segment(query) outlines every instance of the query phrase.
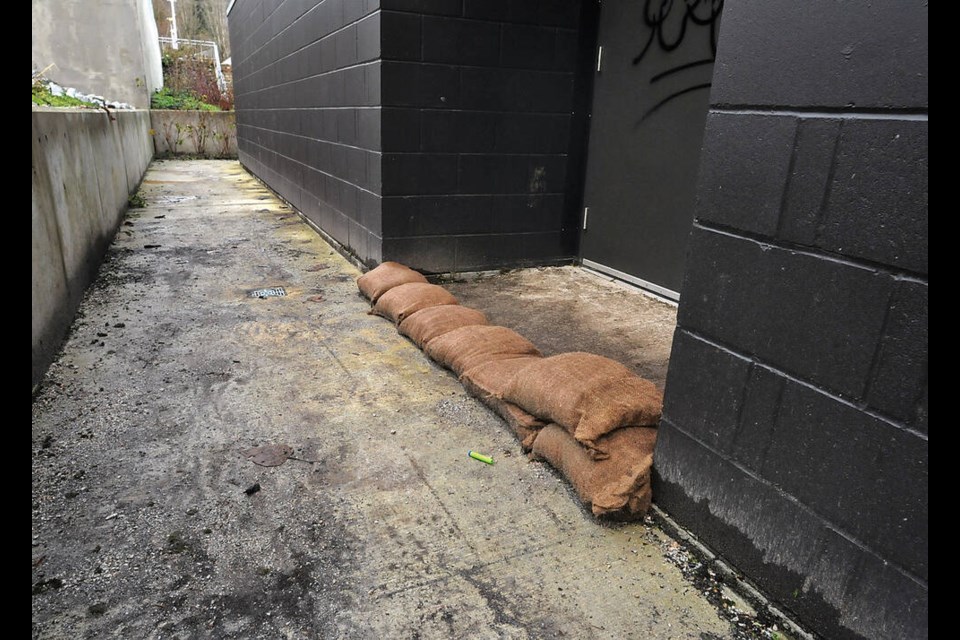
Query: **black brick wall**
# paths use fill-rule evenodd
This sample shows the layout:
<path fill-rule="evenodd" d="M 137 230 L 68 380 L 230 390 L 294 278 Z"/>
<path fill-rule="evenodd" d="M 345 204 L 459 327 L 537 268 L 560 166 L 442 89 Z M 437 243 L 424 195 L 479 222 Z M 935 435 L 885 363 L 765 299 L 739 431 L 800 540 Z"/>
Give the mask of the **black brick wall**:
<path fill-rule="evenodd" d="M 381 66 L 380 57 L 381 18 L 378 0 L 237 0 L 229 15 L 240 162 L 328 234 L 370 265 L 381 261 Z"/>
<path fill-rule="evenodd" d="M 575 258 L 580 140 L 574 115 L 582 3 L 577 0 L 281 0 L 237 0 L 229 16 L 233 57 L 240 162 L 368 265 L 391 258 L 429 273 L 566 262 Z"/>
<path fill-rule="evenodd" d="M 830 638 L 927 637 L 928 526 L 927 353 L 927 3 L 854 3 L 726 0 L 699 177 L 697 206 L 665 395 L 665 409 L 655 458 L 657 503 L 819 632 Z"/>
<path fill-rule="evenodd" d="M 576 229 L 564 220 L 571 199 L 566 197 L 581 3 L 575 0 L 382 0 L 380 16 L 382 32 L 382 220 L 383 256 L 429 272 L 461 271 L 530 264 L 547 264 L 572 260 Z"/>

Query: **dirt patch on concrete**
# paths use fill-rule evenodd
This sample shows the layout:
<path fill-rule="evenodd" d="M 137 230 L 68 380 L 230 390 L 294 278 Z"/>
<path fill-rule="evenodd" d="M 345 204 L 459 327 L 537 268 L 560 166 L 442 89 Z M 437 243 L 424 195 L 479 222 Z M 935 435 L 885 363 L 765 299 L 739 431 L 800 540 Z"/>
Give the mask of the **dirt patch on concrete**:
<path fill-rule="evenodd" d="M 577 351 L 585 351 L 611 358 L 625 365 L 637 374 L 650 380 L 662 390 L 665 382 L 677 311 L 676 305 L 639 292 L 636 288 L 577 267 L 568 266 L 515 270 L 502 273 L 488 273 L 442 283 L 461 303 L 484 312 L 491 323 L 509 327 L 529 339 L 546 355 Z"/>

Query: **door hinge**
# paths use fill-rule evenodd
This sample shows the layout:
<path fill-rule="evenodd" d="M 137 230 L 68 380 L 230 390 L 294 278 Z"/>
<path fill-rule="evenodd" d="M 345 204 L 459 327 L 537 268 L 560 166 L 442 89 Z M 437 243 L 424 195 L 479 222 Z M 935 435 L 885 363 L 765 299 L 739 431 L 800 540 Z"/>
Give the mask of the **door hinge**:
<path fill-rule="evenodd" d="M 601 70 L 602 63 L 603 47 L 601 44 L 598 48 L 597 66 L 596 70 L 598 74 Z"/>
<path fill-rule="evenodd" d="M 588 219 L 589 211 L 589 207 L 584 207 L 583 220 L 583 224 L 582 228 L 583 230 L 587 230 Z"/>

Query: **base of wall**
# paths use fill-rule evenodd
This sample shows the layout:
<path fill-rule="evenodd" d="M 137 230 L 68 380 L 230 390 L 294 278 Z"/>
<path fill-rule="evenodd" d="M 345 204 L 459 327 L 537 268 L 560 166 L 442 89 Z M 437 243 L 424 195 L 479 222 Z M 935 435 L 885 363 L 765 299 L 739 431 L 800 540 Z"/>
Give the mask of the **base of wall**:
<path fill-rule="evenodd" d="M 807 508 L 708 449 L 665 419 L 661 424 L 654 458 L 653 493 L 657 505 L 685 528 L 695 532 L 702 543 L 752 581 L 778 605 L 816 633 L 834 639 L 927 637 L 927 590 L 823 521 Z"/>

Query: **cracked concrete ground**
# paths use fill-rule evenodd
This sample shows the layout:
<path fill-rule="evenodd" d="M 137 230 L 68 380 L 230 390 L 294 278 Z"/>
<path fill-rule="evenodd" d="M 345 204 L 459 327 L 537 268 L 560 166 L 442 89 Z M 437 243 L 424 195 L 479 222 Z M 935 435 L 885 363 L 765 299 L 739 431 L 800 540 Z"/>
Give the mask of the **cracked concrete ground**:
<path fill-rule="evenodd" d="M 233 161 L 154 161 L 141 188 L 147 207 L 131 210 L 79 312 L 65 345 L 35 394 L 32 410 L 33 560 L 32 638 L 738 638 L 741 631 L 714 607 L 671 559 L 678 546 L 655 523 L 599 524 L 580 504 L 569 486 L 545 464 L 527 461 L 507 427 L 382 318 L 370 315 L 353 281 L 360 273 L 291 210 Z M 663 386 L 674 308 L 571 268 L 517 272 L 448 285 L 463 303 L 486 310 L 493 321 L 517 329 L 549 353 L 581 347 L 623 360 Z M 516 303 L 510 288 L 527 290 L 531 305 L 561 281 L 567 322 L 560 326 Z M 257 466 L 243 452 L 265 444 L 287 444 L 294 456 L 278 467 Z M 644 327 L 633 311 L 649 305 L 668 322 Z M 633 317 L 631 347 L 602 327 L 623 325 Z M 494 455 L 493 467 L 467 458 L 468 448 Z M 283 297 L 252 298 L 250 291 L 283 286 Z M 607 308 L 611 326 L 587 320 Z M 633 299 L 634 306 L 609 306 L 620 297 Z"/>

